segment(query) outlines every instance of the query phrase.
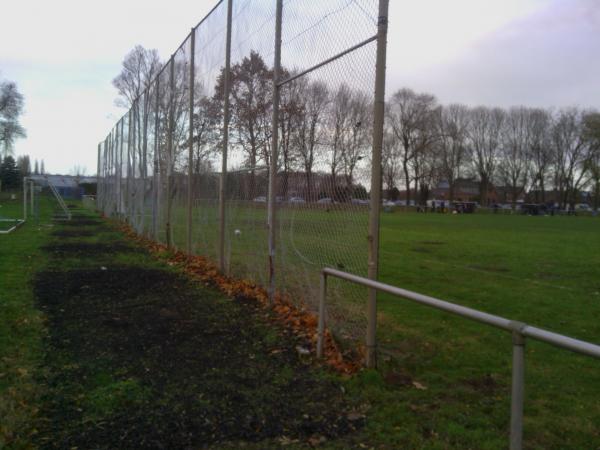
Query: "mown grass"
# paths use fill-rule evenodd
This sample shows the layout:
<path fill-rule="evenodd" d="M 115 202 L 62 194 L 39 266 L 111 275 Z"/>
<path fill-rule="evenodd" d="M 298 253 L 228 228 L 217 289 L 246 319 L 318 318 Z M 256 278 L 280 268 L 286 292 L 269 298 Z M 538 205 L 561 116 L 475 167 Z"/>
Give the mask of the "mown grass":
<path fill-rule="evenodd" d="M 593 342 L 600 343 L 600 221 L 591 218 L 476 215 L 398 214 L 382 215 L 381 278 L 384 282 Z M 390 296 L 381 294 L 379 305 L 379 336 L 382 372 L 364 374 L 351 382 L 356 394 L 378 399 L 380 406 L 374 409 L 368 428 L 388 445 L 410 448 L 502 448 L 506 446 L 509 426 L 511 339 L 509 334 Z M 600 444 L 600 362 L 530 340 L 527 344 L 525 414 L 525 448 L 598 448 Z M 405 380 L 416 380 L 427 389 L 417 389 Z"/>
<path fill-rule="evenodd" d="M 38 399 L 41 389 L 36 380 L 36 374 L 41 356 L 41 341 L 44 334 L 44 317 L 35 307 L 30 279 L 35 272 L 45 265 L 46 259 L 40 248 L 47 240 L 51 229 L 48 225 L 48 219 L 53 211 L 53 204 L 49 201 L 41 201 L 40 206 L 40 222 L 29 221 L 17 230 L 9 234 L 0 234 L 0 447 L 9 446 L 16 448 L 27 447 L 34 432 L 33 421 L 39 408 Z M 16 200 L 11 199 L 10 193 L 1 193 L 0 198 L 0 215 L 7 218 L 22 218 L 22 200 L 19 193 Z"/>
<path fill-rule="evenodd" d="M 600 342 L 600 220 L 592 217 L 537 217 L 497 214 L 453 215 L 396 212 L 382 214 L 380 276 L 382 281 L 593 342 Z M 375 403 L 367 430 L 374 441 L 390 447 L 501 448 L 507 445 L 509 422 L 511 343 L 509 334 L 381 294 L 379 305 L 380 372 L 365 372 L 348 383 L 356 396 L 364 395 Z M 526 376 L 525 442 L 528 446 L 550 448 L 587 448 L 600 446 L 600 436 L 596 424 L 600 422 L 600 363 L 538 342 L 528 342 Z M 307 300 L 314 299 L 319 267 L 328 265 L 361 274 L 366 260 L 366 211 L 313 210 L 294 207 L 280 210 L 278 277 Z M 240 205 L 231 211 L 229 233 L 232 272 L 264 283 L 266 239 L 265 210 L 258 205 Z M 356 306 L 365 302 L 357 289 L 332 280 L 338 292 L 329 298 L 342 313 L 335 327 L 344 328 L 348 314 L 360 314 Z M 210 220 L 196 221 L 195 236 L 197 244 L 216 238 L 213 207 L 195 213 Z M 174 208 L 174 242 L 183 247 L 185 240 L 183 209 Z M 357 324 L 348 327 L 351 333 L 361 332 L 360 317 Z M 234 227 L 242 231 L 238 237 L 233 234 Z M 415 389 L 414 381 L 427 389 Z"/>
<path fill-rule="evenodd" d="M 381 264 L 382 281 L 593 342 L 600 343 L 600 221 L 595 218 L 395 213 L 382 215 Z M 342 382 L 356 405 L 368 405 L 366 426 L 359 433 L 320 444 L 324 448 L 351 448 L 355 447 L 444 449 L 449 448 L 495 449 L 508 447 L 511 339 L 506 333 L 381 294 L 379 304 L 380 371 L 366 370 Z M 18 234 L 0 236 L 0 264 L 3 286 L 9 272 L 13 289 L 1 290 L 3 315 L 0 319 L 0 374 L 0 412 L 9 419 L 2 422 L 3 440 L 16 448 L 27 445 L 40 394 L 44 392 L 32 375 L 40 359 L 40 341 L 45 329 L 40 315 L 33 307 L 28 279 L 45 262 L 38 249 L 47 241 L 48 229 L 26 225 Z M 525 422 L 525 448 L 600 448 L 600 363 L 535 341 L 527 344 Z M 80 406 L 89 412 L 88 419 L 94 421 L 121 408 L 133 408 L 147 401 L 147 392 L 137 379 L 100 372 L 85 384 Z M 298 227 L 293 237 L 307 258 L 324 258 L 323 238 L 313 226 Z M 159 268 L 163 263 L 128 251 L 104 256 L 100 263 L 135 264 Z M 103 244 L 121 239 L 119 232 L 105 229 L 84 238 L 85 242 Z M 262 241 L 264 230 L 255 226 L 264 211 L 251 212 L 241 236 L 252 234 Z M 329 213 L 314 210 L 302 219 L 327 224 L 337 220 Z M 61 269 L 82 267 L 86 257 L 73 254 L 61 262 Z M 290 448 L 305 444 L 276 440 L 268 443 L 244 444 L 251 448 L 279 447 L 283 441 Z M 287 384 L 292 374 L 285 366 L 274 378 L 276 383 Z M 266 331 L 262 342 L 274 346 L 279 336 Z M 328 237 L 327 249 L 344 239 L 343 233 Z M 68 357 L 57 355 L 57 367 L 63 362 L 67 374 L 70 369 Z M 238 243 L 251 246 L 239 254 L 251 253 L 254 243 Z M 221 448 L 237 448 L 241 443 L 229 443 Z M 184 242 L 182 229 L 177 232 L 180 244 Z M 65 390 L 79 391 L 81 387 L 65 386 Z M 5 305 L 6 291 L 13 300 Z M 360 245 L 355 242 L 344 242 L 345 246 Z"/>

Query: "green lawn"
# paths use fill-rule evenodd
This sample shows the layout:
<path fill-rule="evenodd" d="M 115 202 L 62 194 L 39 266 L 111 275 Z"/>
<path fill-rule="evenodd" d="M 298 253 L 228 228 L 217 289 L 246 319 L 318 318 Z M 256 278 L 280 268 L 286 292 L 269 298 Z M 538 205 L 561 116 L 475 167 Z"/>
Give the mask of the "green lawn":
<path fill-rule="evenodd" d="M 381 278 L 384 282 L 593 342 L 600 343 L 600 220 L 589 218 L 395 213 L 382 215 L 381 244 Z M 370 422 L 373 432 L 388 437 L 391 445 L 439 448 L 500 448 L 506 446 L 509 414 L 511 340 L 510 334 L 382 294 L 379 303 L 379 338 L 383 373 L 392 381 L 387 383 L 378 375 L 368 374 L 367 390 L 386 405 L 376 409 L 377 419 Z M 532 341 L 527 343 L 525 423 L 525 448 L 597 448 L 600 444 L 600 362 Z M 394 380 L 404 377 L 416 380 L 428 388 L 423 390 L 402 386 L 394 388 Z"/>
<path fill-rule="evenodd" d="M 600 219 L 589 217 L 538 217 L 496 214 L 453 215 L 394 212 L 382 214 L 380 278 L 384 282 L 599 344 L 600 340 Z M 375 403 L 367 430 L 376 441 L 392 447 L 461 448 L 505 448 L 509 429 L 511 339 L 510 334 L 381 294 L 379 308 L 380 373 L 365 372 L 350 382 L 355 394 Z M 600 446 L 600 401 L 600 362 L 545 345 L 528 341 L 526 370 L 525 445 L 540 448 L 587 448 Z M 315 306 L 319 268 L 326 265 L 364 274 L 366 269 L 366 210 L 344 208 L 316 209 L 301 206 L 279 210 L 278 279 L 289 291 Z M 266 282 L 266 210 L 258 205 L 239 205 L 229 208 L 228 253 L 233 274 Z M 333 288 L 329 299 L 330 323 L 341 336 L 364 336 L 365 290 L 332 279 Z M 216 232 L 216 208 L 197 208 L 194 231 L 196 250 L 211 256 Z M 182 248 L 185 243 L 184 208 L 174 208 L 174 241 Z M 423 390 L 414 387 L 413 380 L 428 388 Z"/>
<path fill-rule="evenodd" d="M 380 278 L 384 282 L 600 344 L 600 219 L 587 217 L 531 217 L 516 215 L 447 215 L 394 212 L 382 214 Z M 354 437 L 325 443 L 325 448 L 346 448 L 364 443 L 377 448 L 478 449 L 507 448 L 509 427 L 511 338 L 507 333 L 381 294 L 379 304 L 380 371 L 365 370 L 344 382 L 346 390 L 367 413 L 366 427 Z M 42 390 L 33 375 L 39 366 L 40 344 L 45 328 L 41 314 L 35 309 L 28 279 L 48 262 L 38 248 L 49 239 L 48 221 L 40 220 L 40 224 L 28 223 L 11 235 L 0 235 L 1 304 L 0 339 L 0 437 L 27 446 L 30 420 L 35 416 Z M 527 344 L 525 418 L 525 448 L 575 449 L 600 448 L 600 362 L 529 340 Z M 337 209 L 304 210 L 300 207 L 281 210 L 279 230 L 279 285 L 292 286 L 292 292 L 301 292 L 305 301 L 314 301 L 318 268 L 327 265 L 364 274 L 366 263 L 366 211 Z M 229 209 L 228 254 L 233 274 L 263 282 L 267 278 L 265 208 L 241 205 Z M 338 328 L 346 326 L 350 335 L 364 332 L 364 291 L 336 281 L 332 308 Z M 216 209 L 213 205 L 195 212 L 194 238 L 197 251 L 215 257 Z M 175 242 L 185 249 L 185 222 L 182 208 L 175 208 Z M 21 202 L 0 199 L 3 216 L 21 217 Z M 50 199 L 41 209 L 43 220 L 51 215 L 53 203 Z M 76 267 L 82 264 L 74 259 L 62 263 Z"/>
<path fill-rule="evenodd" d="M 33 432 L 32 419 L 37 413 L 39 396 L 42 390 L 35 379 L 41 356 L 41 341 L 44 334 L 44 320 L 42 315 L 35 307 L 30 280 L 34 273 L 44 266 L 46 259 L 40 248 L 48 239 L 51 228 L 48 221 L 54 206 L 52 201 L 42 201 L 40 205 L 40 224 L 30 220 L 17 230 L 9 234 L 0 234 L 0 448 L 4 448 L 8 441 L 16 448 L 27 448 L 30 436 Z M 16 200 L 12 200 L 9 193 L 0 194 L 1 215 L 6 218 L 22 218 L 22 198 L 19 193 Z"/>

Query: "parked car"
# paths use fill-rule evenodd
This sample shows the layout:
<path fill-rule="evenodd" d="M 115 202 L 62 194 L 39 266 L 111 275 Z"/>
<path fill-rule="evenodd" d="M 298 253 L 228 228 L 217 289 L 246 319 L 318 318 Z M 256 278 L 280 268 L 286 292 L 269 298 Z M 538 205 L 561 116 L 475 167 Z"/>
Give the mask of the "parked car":
<path fill-rule="evenodd" d="M 320 199 L 316 202 L 319 204 L 330 204 L 334 203 L 332 199 L 328 197 L 325 197 Z"/>
<path fill-rule="evenodd" d="M 267 200 L 266 196 L 259 196 L 257 197 L 256 197 L 252 200 L 256 203 L 266 203 L 267 201 Z"/>
<path fill-rule="evenodd" d="M 291 204 L 301 204 L 306 203 L 304 199 L 300 197 L 289 197 L 291 198 L 287 201 Z"/>
<path fill-rule="evenodd" d="M 356 205 L 369 205 L 370 203 L 371 202 L 367 199 L 363 199 L 353 198 L 351 200 L 351 204 Z"/>

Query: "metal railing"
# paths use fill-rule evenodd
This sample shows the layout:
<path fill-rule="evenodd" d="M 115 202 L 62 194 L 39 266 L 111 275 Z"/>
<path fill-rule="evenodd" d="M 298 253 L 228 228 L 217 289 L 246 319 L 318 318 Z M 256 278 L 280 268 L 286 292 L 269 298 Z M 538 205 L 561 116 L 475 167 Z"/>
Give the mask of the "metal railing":
<path fill-rule="evenodd" d="M 524 389 L 525 340 L 527 337 L 578 353 L 600 359 L 600 346 L 541 329 L 521 322 L 515 321 L 469 308 L 362 277 L 330 268 L 324 268 L 321 273 L 321 279 L 319 305 L 317 356 L 322 357 L 325 325 L 325 307 L 327 291 L 327 277 L 331 276 L 364 286 L 374 290 L 383 292 L 407 299 L 411 301 L 492 326 L 512 333 L 513 352 L 512 363 L 512 371 L 510 445 L 510 450 L 520 450 L 522 446 Z"/>

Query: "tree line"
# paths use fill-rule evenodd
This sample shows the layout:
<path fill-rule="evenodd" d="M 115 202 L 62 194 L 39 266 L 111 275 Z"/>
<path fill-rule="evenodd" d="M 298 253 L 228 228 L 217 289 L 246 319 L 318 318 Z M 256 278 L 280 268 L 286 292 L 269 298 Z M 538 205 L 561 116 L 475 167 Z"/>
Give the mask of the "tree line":
<path fill-rule="evenodd" d="M 431 190 L 442 180 L 448 183 L 449 200 L 454 200 L 456 184 L 461 177 L 473 177 L 479 181 L 479 199 L 482 204 L 488 205 L 488 194 L 493 185 L 504 187 L 513 205 L 526 191 L 535 191 L 538 202 L 546 202 L 548 190 L 555 190 L 560 206 L 575 205 L 581 190 L 592 188 L 597 202 L 600 190 L 600 114 L 596 111 L 573 107 L 554 109 L 517 106 L 506 109 L 486 106 L 470 107 L 460 104 L 440 105 L 433 95 L 404 88 L 394 93 L 388 101 L 383 171 L 386 189 L 392 190 L 401 182 L 408 198 L 414 192 L 417 202 L 422 203 L 427 199 Z"/>
<path fill-rule="evenodd" d="M 433 95 L 402 88 L 388 98 L 382 164 L 384 188 L 389 192 L 402 188 L 408 199 L 423 204 L 440 181 L 448 182 L 450 201 L 454 200 L 457 181 L 464 177 L 477 178 L 480 190 L 480 202 L 485 205 L 492 186 L 503 186 L 514 204 L 525 191 L 536 191 L 542 203 L 550 190 L 558 192 L 560 206 L 576 203 L 580 191 L 591 188 L 597 201 L 600 194 L 600 113 L 576 107 L 548 109 L 519 106 L 506 109 L 486 106 L 470 107 L 460 104 L 441 105 Z M 284 85 L 281 90 L 279 129 L 279 195 L 287 196 L 290 179 L 304 178 L 303 195 L 309 199 L 321 194 L 315 180 L 327 178 L 328 195 L 342 200 L 350 198 L 358 185 L 367 179 L 371 148 L 372 96 L 369 92 L 347 83 L 330 83 L 304 75 Z M 164 70 L 158 110 L 154 112 L 152 88 L 143 95 L 145 89 L 162 67 L 157 52 L 137 47 L 126 57 L 121 74 L 113 81 L 119 92 L 119 104 L 132 106 L 138 98 L 132 121 L 138 165 L 142 174 L 152 162 L 152 145 L 143 156 L 144 137 L 141 130 L 148 129 L 149 114 L 156 114 L 161 125 L 154 139 L 159 140 L 159 170 L 173 174 L 187 169 L 189 91 L 187 87 L 189 68 L 184 61 L 174 58 L 175 90 L 170 92 Z M 243 158 L 243 166 L 249 168 L 249 197 L 256 192 L 255 168 L 269 165 L 271 148 L 272 70 L 258 53 L 253 52 L 230 66 L 230 142 Z M 219 153 L 222 136 L 224 68 L 211 89 L 201 82 L 196 83 L 194 93 L 193 172 L 199 174 L 213 171 L 212 165 Z M 165 153 L 169 131 L 174 143 L 172 155 Z M 295 74 L 283 68 L 283 79 Z"/>

